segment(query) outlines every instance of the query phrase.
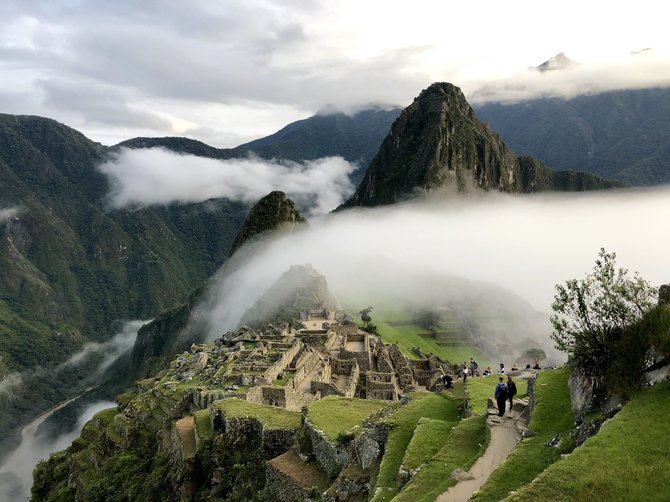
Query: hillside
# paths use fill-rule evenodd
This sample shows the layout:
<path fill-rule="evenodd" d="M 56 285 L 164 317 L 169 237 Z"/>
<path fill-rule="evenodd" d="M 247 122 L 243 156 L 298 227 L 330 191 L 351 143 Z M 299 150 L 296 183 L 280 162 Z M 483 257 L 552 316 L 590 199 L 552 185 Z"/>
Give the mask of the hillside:
<path fill-rule="evenodd" d="M 251 151 L 264 158 L 280 158 L 301 161 L 330 156 L 341 156 L 347 161 L 358 164 L 359 168 L 351 176 L 354 186 L 360 182 L 367 168 L 400 111 L 395 108 L 388 110 L 372 107 L 350 115 L 342 113 L 319 113 L 306 119 L 289 124 L 274 134 L 236 147 L 235 151 Z"/>
<path fill-rule="evenodd" d="M 5 418 L 0 426 L 0 441 L 5 440 L 15 424 L 75 391 L 63 375 L 31 371 L 38 366 L 45 370 L 52 369 L 89 341 L 106 341 L 120 329 L 120 320 L 149 318 L 182 301 L 223 263 L 247 210 L 245 205 L 222 200 L 211 201 L 206 207 L 200 204 L 111 211 L 104 206 L 104 197 L 108 190 L 107 178 L 95 168 L 106 158 L 108 150 L 67 126 L 41 117 L 0 115 L 0 201 L 4 207 L 18 207 L 16 214 L 0 226 L 0 375 L 21 373 L 23 384 L 0 396 L 5 409 Z"/>
<path fill-rule="evenodd" d="M 635 185 L 653 185 L 670 181 L 670 143 L 667 132 L 670 128 L 670 88 L 613 91 L 590 95 L 582 95 L 571 99 L 551 98 L 531 100 L 512 104 L 490 103 L 475 106 L 476 115 L 499 133 L 509 147 L 519 154 L 534 156 L 556 169 L 574 169 Z"/>
<path fill-rule="evenodd" d="M 577 190 L 615 187 L 620 184 L 579 172 L 556 173 L 537 159 L 517 156 L 506 146 L 501 137 L 478 119 L 459 88 L 449 83 L 435 83 L 421 93 L 394 123 L 356 192 L 342 207 L 373 206 L 391 203 L 413 197 L 418 194 L 445 188 L 461 192 L 476 188 L 516 193 L 561 190 Z"/>

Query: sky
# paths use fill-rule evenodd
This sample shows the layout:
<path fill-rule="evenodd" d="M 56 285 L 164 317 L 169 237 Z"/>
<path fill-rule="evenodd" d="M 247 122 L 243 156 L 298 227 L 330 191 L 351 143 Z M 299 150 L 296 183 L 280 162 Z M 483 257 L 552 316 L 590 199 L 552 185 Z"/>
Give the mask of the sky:
<path fill-rule="evenodd" d="M 110 145 L 135 136 L 186 136 L 220 147 L 231 147 L 272 133 L 290 122 L 310 116 L 329 104 L 348 113 L 369 105 L 407 106 L 421 90 L 436 81 L 449 81 L 462 88 L 469 100 L 517 100 L 546 95 L 570 96 L 585 92 L 670 85 L 670 44 L 661 2 L 656 0 L 576 2 L 499 1 L 481 0 L 462 2 L 438 0 L 397 1 L 267 0 L 142 0 L 62 0 L 42 1 L 4 0 L 0 5 L 3 28 L 0 32 L 0 113 L 45 115 L 78 129 L 92 139 Z M 562 52 L 580 65 L 545 73 L 529 69 Z"/>

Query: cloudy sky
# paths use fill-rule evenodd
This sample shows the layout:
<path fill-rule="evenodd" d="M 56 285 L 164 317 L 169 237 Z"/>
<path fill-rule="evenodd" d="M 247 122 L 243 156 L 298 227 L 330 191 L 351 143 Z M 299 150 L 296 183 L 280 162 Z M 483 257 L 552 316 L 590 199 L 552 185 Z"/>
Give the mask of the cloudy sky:
<path fill-rule="evenodd" d="M 373 103 L 406 106 L 419 91 L 435 81 L 449 81 L 461 87 L 470 100 L 523 99 L 536 95 L 573 94 L 600 90 L 670 84 L 670 40 L 659 0 L 577 2 L 568 0 L 561 3 L 524 0 L 509 2 L 482 0 L 459 2 L 439 0 L 396 1 L 272 0 L 93 0 L 1 1 L 2 29 L 0 33 L 0 112 L 49 116 L 80 130 L 93 139 L 110 145 L 133 136 L 184 135 L 224 148 L 272 133 L 289 122 L 311 115 L 329 103 L 348 111 Z M 560 52 L 581 64 L 568 69 L 544 73 L 528 70 Z"/>

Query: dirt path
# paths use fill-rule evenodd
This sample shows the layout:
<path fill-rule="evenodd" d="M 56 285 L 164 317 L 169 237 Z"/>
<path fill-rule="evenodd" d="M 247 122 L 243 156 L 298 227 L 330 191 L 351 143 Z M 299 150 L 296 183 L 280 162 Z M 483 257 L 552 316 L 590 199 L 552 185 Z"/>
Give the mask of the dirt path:
<path fill-rule="evenodd" d="M 491 434 L 489 444 L 486 451 L 473 465 L 468 473 L 463 473 L 459 482 L 437 497 L 435 502 L 463 502 L 468 500 L 486 481 L 491 474 L 507 457 L 517 444 L 517 422 L 519 418 L 519 412 L 506 413 L 504 417 L 490 416 L 488 422 Z"/>

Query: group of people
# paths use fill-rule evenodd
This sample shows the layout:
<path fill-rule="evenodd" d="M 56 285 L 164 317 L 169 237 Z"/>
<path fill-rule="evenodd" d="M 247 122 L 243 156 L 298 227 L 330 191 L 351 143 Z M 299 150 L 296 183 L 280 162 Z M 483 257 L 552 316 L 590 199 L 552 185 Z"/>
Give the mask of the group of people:
<path fill-rule="evenodd" d="M 499 380 L 495 387 L 494 394 L 497 403 L 498 413 L 500 417 L 504 416 L 507 404 L 509 401 L 509 410 L 511 413 L 514 397 L 517 393 L 517 387 L 511 375 L 507 374 L 507 379 L 505 382 L 505 377 L 506 371 L 504 363 L 499 363 L 499 369 L 495 372 L 499 374 Z M 477 362 L 471 357 L 469 363 L 466 361 L 462 364 L 461 373 L 464 384 L 469 376 L 480 376 Z M 445 388 L 453 388 L 453 377 L 444 373 L 441 378 Z M 489 376 L 493 374 L 493 369 L 489 366 L 481 374 L 481 376 Z M 540 369 L 538 361 L 535 361 L 532 369 Z M 517 371 L 518 369 L 516 362 L 512 367 L 510 371 Z M 525 369 L 531 369 L 531 365 L 528 363 Z"/>

